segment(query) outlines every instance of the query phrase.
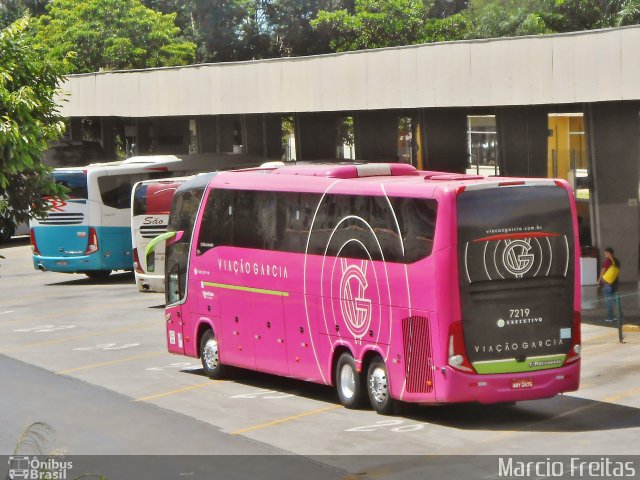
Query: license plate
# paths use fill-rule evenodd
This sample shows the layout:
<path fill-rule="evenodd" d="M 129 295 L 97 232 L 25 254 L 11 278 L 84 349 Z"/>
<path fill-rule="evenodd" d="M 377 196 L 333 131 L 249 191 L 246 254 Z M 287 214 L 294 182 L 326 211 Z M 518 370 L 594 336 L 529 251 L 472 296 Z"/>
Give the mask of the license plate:
<path fill-rule="evenodd" d="M 531 378 L 522 378 L 520 379 L 513 379 L 512 382 L 512 388 L 518 390 L 516 389 L 521 389 L 532 388 L 534 384 L 533 379 Z"/>
<path fill-rule="evenodd" d="M 56 265 L 61 266 L 65 266 L 69 263 L 66 261 L 56 261 Z"/>

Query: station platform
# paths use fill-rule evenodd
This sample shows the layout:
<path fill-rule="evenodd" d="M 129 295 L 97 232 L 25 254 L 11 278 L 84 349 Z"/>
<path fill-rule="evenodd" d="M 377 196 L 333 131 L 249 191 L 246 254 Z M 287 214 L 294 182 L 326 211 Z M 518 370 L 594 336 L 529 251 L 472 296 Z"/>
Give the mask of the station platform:
<path fill-rule="evenodd" d="M 582 322 L 588 324 L 613 328 L 618 329 L 618 322 L 605 322 L 606 316 L 606 310 L 604 294 L 602 289 L 595 286 L 582 286 Z M 640 283 L 621 283 L 618 288 L 623 314 L 623 332 L 640 332 Z"/>

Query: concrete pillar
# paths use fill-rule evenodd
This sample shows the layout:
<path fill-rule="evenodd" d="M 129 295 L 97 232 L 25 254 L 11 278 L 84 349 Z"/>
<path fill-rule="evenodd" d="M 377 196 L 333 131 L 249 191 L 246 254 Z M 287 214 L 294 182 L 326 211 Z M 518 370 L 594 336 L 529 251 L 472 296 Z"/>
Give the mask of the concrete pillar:
<path fill-rule="evenodd" d="M 70 120 L 69 131 L 70 139 L 73 141 L 83 141 L 82 118 L 78 117 L 71 117 Z"/>
<path fill-rule="evenodd" d="M 237 150 L 238 142 L 242 142 L 242 123 L 240 115 L 225 115 L 219 117 L 219 151 L 222 153 L 233 153 L 235 145 Z"/>
<path fill-rule="evenodd" d="M 137 136 L 136 140 L 137 146 L 137 151 L 139 155 L 144 155 L 149 154 L 152 146 L 152 137 L 150 133 L 152 123 L 151 123 L 150 119 L 145 118 L 141 118 L 136 120 L 137 126 Z"/>
<path fill-rule="evenodd" d="M 337 130 L 337 114 L 332 112 L 330 113 L 301 113 L 296 115 L 296 141 L 298 150 L 300 154 L 298 160 L 331 160 L 336 158 Z"/>
<path fill-rule="evenodd" d="M 114 160 L 116 157 L 115 138 L 114 131 L 115 127 L 115 123 L 113 117 L 103 117 L 101 120 L 101 137 L 102 145 L 104 153 L 106 159 Z"/>
<path fill-rule="evenodd" d="M 266 149 L 266 158 L 270 160 L 281 160 L 283 155 L 282 133 L 282 117 L 278 114 L 263 114 L 264 131 L 265 137 L 264 142 Z"/>
<path fill-rule="evenodd" d="M 265 156 L 264 147 L 264 137 L 262 115 L 260 114 L 254 114 L 250 115 L 244 115 L 244 152 L 252 155 L 261 156 Z"/>
<path fill-rule="evenodd" d="M 599 251 L 608 246 L 613 247 L 621 262 L 621 281 L 638 281 L 639 233 L 639 216 L 638 201 L 640 150 L 640 102 L 603 102 L 588 104 L 586 113 L 587 121 L 588 154 L 590 159 L 594 185 L 595 227 L 595 237 Z"/>
<path fill-rule="evenodd" d="M 518 106 L 516 107 L 502 107 L 497 110 L 496 120 L 497 126 L 499 155 L 502 175 L 509 176 L 547 177 L 548 119 L 548 113 L 544 108 L 528 106 Z"/>
<path fill-rule="evenodd" d="M 354 116 L 355 128 L 355 134 L 356 154 L 357 158 L 368 161 L 383 162 L 398 162 L 398 121 L 399 113 L 396 111 L 368 111 L 366 112 L 359 112 Z"/>
<path fill-rule="evenodd" d="M 201 153 L 217 153 L 217 137 L 216 116 L 204 116 L 197 119 Z"/>
<path fill-rule="evenodd" d="M 421 115 L 424 135 L 423 141 L 426 153 L 424 161 L 425 169 L 464 173 L 466 169 L 468 155 L 467 146 L 467 111 L 463 109 L 451 108 L 423 110 Z"/>

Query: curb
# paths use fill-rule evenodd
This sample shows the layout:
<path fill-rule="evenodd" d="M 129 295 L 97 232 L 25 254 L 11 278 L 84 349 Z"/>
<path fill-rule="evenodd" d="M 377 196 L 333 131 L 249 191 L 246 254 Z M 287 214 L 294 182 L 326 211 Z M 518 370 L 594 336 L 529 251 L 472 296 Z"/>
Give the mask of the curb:
<path fill-rule="evenodd" d="M 640 326 L 638 325 L 623 325 L 622 330 L 624 332 L 640 332 Z"/>

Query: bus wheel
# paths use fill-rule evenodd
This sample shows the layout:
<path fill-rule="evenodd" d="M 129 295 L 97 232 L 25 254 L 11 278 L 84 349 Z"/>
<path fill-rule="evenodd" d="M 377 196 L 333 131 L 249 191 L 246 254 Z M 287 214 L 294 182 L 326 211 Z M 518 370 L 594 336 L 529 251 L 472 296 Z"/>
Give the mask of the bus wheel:
<path fill-rule="evenodd" d="M 207 330 L 203 335 L 200 341 L 201 362 L 205 373 L 209 378 L 216 379 L 220 378 L 223 374 L 224 366 L 219 362 L 218 344 L 212 330 Z"/>
<path fill-rule="evenodd" d="M 88 271 L 84 272 L 87 277 L 91 279 L 105 279 L 109 277 L 111 273 L 111 270 L 95 270 L 93 271 Z"/>
<path fill-rule="evenodd" d="M 388 378 L 386 366 L 381 358 L 377 357 L 371 363 L 368 368 L 366 385 L 370 402 L 374 410 L 378 413 L 384 415 L 392 414 L 394 407 L 394 402 L 390 395 Z"/>
<path fill-rule="evenodd" d="M 10 240 L 14 234 L 15 230 L 13 226 L 7 223 L 1 226 L 0 227 L 0 242 L 6 242 Z"/>
<path fill-rule="evenodd" d="M 335 383 L 340 401 L 346 408 L 352 409 L 360 407 L 363 401 L 363 387 L 361 377 L 356 369 L 355 362 L 351 354 L 344 352 L 340 356 L 336 365 L 335 376 Z"/>

